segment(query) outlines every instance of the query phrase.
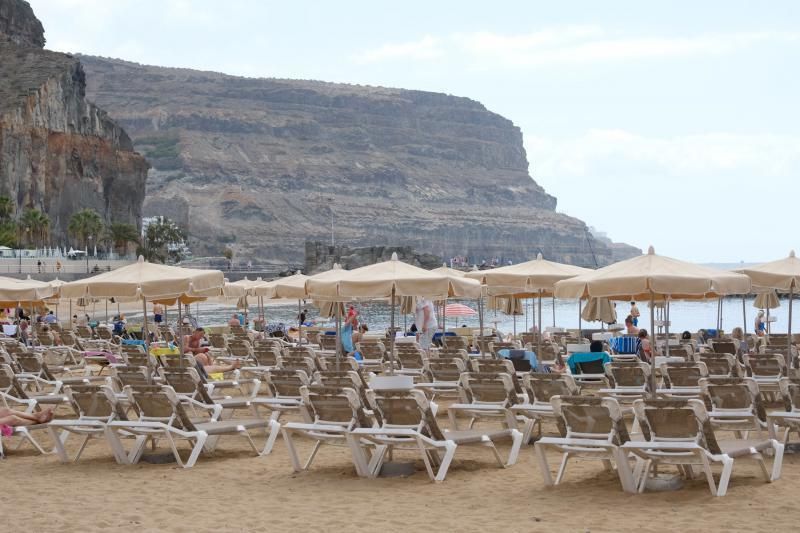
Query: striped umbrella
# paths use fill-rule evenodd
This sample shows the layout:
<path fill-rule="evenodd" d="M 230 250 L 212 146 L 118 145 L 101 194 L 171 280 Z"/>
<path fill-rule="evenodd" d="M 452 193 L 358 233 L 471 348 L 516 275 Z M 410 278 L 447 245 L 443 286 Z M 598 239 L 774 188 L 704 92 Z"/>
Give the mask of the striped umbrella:
<path fill-rule="evenodd" d="M 445 308 L 445 316 L 449 317 L 468 316 L 473 316 L 477 314 L 477 311 L 463 304 L 455 303 L 451 304 L 447 304 Z"/>

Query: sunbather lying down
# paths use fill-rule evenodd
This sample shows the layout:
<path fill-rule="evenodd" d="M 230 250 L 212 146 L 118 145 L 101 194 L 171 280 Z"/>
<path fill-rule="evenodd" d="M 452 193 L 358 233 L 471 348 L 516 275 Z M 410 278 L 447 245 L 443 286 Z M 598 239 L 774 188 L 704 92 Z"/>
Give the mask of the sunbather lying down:
<path fill-rule="evenodd" d="M 53 419 L 54 414 L 52 409 L 45 410 L 34 413 L 27 413 L 0 407 L 0 426 L 5 425 L 15 427 L 42 424 L 49 422 Z"/>

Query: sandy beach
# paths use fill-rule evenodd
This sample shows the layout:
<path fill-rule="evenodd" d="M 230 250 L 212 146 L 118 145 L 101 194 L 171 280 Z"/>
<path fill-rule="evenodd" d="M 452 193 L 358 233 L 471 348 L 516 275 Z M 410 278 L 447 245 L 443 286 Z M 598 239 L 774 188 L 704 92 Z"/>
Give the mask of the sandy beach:
<path fill-rule="evenodd" d="M 488 451 L 461 447 L 444 483 L 431 483 L 418 461 L 416 474 L 407 478 L 358 479 L 343 448 L 323 447 L 310 471 L 293 474 L 283 441 L 279 439 L 272 454 L 258 458 L 252 455 L 242 439 L 225 437 L 214 456 L 202 456 L 194 468 L 183 470 L 174 464 L 118 466 L 103 440 L 92 441 L 78 464 L 61 464 L 54 455 L 37 456 L 27 447 L 20 451 L 9 450 L 0 468 L 4 488 L 2 502 L 7 531 L 260 531 L 318 530 L 323 531 L 417 531 L 460 530 L 633 532 L 638 531 L 757 531 L 794 529 L 799 513 L 791 497 L 800 487 L 800 457 L 789 453 L 785 456 L 782 480 L 766 485 L 755 464 L 740 460 L 735 467 L 727 497 L 713 498 L 704 479 L 687 482 L 682 490 L 629 496 L 622 491 L 615 475 L 604 471 L 600 462 L 571 462 L 563 485 L 545 489 L 530 446 L 523 447 L 518 464 L 505 470 L 497 467 Z M 302 442 L 301 457 L 306 457 L 311 444 Z M 71 436 L 73 450 L 78 440 Z"/>

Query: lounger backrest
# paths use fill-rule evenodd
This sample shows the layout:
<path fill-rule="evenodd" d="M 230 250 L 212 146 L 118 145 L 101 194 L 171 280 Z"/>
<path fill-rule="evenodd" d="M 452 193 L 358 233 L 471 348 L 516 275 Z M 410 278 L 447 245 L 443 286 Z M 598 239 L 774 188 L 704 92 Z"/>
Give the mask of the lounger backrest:
<path fill-rule="evenodd" d="M 469 343 L 467 338 L 462 336 L 450 336 L 446 335 L 442 337 L 443 347 L 447 349 L 462 349 L 467 351 L 469 347 Z"/>
<path fill-rule="evenodd" d="M 177 417 L 172 400 L 166 391 L 166 387 L 156 386 L 146 386 L 136 387 L 126 386 L 125 390 L 141 420 L 160 421 L 169 424 L 173 423 Z"/>
<path fill-rule="evenodd" d="M 661 365 L 661 372 L 667 387 L 698 387 L 700 379 L 708 376 L 708 371 L 704 363 L 700 362 L 696 363 L 666 363 Z"/>
<path fill-rule="evenodd" d="M 369 389 L 366 393 L 371 408 L 379 414 L 384 426 L 393 427 L 404 427 L 418 429 L 422 429 L 426 424 L 425 410 L 428 404 L 423 392 L 416 390 L 390 391 L 385 390 L 377 391 Z"/>
<path fill-rule="evenodd" d="M 358 342 L 358 349 L 364 359 L 382 359 L 386 353 L 385 345 L 381 342 L 377 341 L 373 341 L 369 342 Z"/>
<path fill-rule="evenodd" d="M 318 385 L 300 386 L 300 392 L 303 402 L 313 414 L 316 423 L 343 425 L 353 427 L 359 425 L 360 398 L 357 392 L 351 388 L 330 387 Z"/>
<path fill-rule="evenodd" d="M 102 419 L 110 419 L 122 417 L 122 412 L 118 407 L 113 391 L 106 386 L 90 385 L 71 385 L 64 388 L 65 394 L 81 418 Z"/>
<path fill-rule="evenodd" d="M 699 381 L 703 393 L 715 410 L 753 410 L 761 420 L 766 420 L 766 415 L 762 400 L 757 383 L 751 378 L 708 378 Z"/>
<path fill-rule="evenodd" d="M 67 346 L 75 346 L 75 337 L 74 333 L 70 330 L 62 330 L 60 335 L 62 343 Z"/>
<path fill-rule="evenodd" d="M 272 347 L 259 346 L 255 348 L 254 347 L 253 356 L 259 366 L 277 366 L 279 361 L 281 358 L 281 353 L 279 349 Z"/>
<path fill-rule="evenodd" d="M 509 406 L 518 403 L 516 397 L 516 393 L 511 375 L 503 372 L 498 373 L 486 372 L 466 372 L 461 375 L 460 383 L 474 403 L 492 403 L 503 404 Z"/>
<path fill-rule="evenodd" d="M 625 443 L 630 439 L 622 417 L 622 413 L 618 403 L 615 399 L 583 396 L 556 396 L 551 399 L 554 413 L 560 422 L 560 429 L 566 437 L 590 438 L 607 440 L 618 445 Z"/>
<path fill-rule="evenodd" d="M 27 399 L 27 395 L 17 381 L 15 374 L 11 366 L 7 364 L 2 364 L 0 367 L 0 391 L 20 399 Z"/>
<path fill-rule="evenodd" d="M 631 363 L 619 362 L 606 363 L 605 367 L 607 376 L 611 379 L 615 387 L 647 387 L 650 374 L 650 367 L 646 363 L 636 362 Z"/>
<path fill-rule="evenodd" d="M 208 336 L 209 343 L 212 347 L 220 349 L 227 349 L 228 345 L 227 346 L 227 341 L 225 337 L 222 333 L 209 333 Z"/>
<path fill-rule="evenodd" d="M 601 357 L 598 357 L 598 359 L 583 362 L 575 363 L 579 374 L 605 374 L 605 369 L 603 361 Z"/>
<path fill-rule="evenodd" d="M 440 358 L 458 358 L 462 359 L 466 361 L 469 359 L 468 352 L 463 349 L 451 349 L 446 348 L 438 350 L 437 355 Z"/>
<path fill-rule="evenodd" d="M 425 369 L 430 375 L 432 381 L 456 382 L 460 379 L 460 375 L 464 372 L 466 368 L 463 360 L 459 358 L 429 358 L 425 363 Z"/>
<path fill-rule="evenodd" d="M 505 359 L 493 359 L 477 358 L 473 360 L 473 367 L 477 373 L 505 373 L 510 376 L 515 392 L 521 394 L 522 392 L 522 386 L 517 377 L 516 370 L 512 361 Z"/>
<path fill-rule="evenodd" d="M 305 372 L 309 375 L 312 375 L 315 371 L 319 369 L 315 363 L 314 360 L 308 357 L 302 357 L 294 355 L 284 355 L 281 359 L 280 364 L 280 368 L 287 370 L 301 370 Z"/>
<path fill-rule="evenodd" d="M 784 401 L 785 408 L 787 412 L 793 412 L 800 411 L 800 378 L 796 377 L 789 377 L 780 379 L 779 386 L 781 394 Z"/>
<path fill-rule="evenodd" d="M 300 369 L 296 370 L 277 369 L 271 370 L 265 374 L 266 383 L 272 392 L 273 396 L 279 397 L 300 398 L 300 387 L 309 384 L 308 373 L 304 370 Z"/>
<path fill-rule="evenodd" d="M 23 372 L 31 374 L 40 375 L 42 374 L 42 360 L 38 354 L 30 353 L 18 353 L 16 356 L 16 360 Z"/>
<path fill-rule="evenodd" d="M 319 337 L 320 345 L 323 350 L 336 350 L 337 346 L 337 335 L 327 335 L 321 334 Z"/>
<path fill-rule="evenodd" d="M 785 358 L 781 355 L 745 355 L 743 358 L 747 375 L 755 378 L 766 377 L 773 377 L 775 378 L 786 375 Z"/>
<path fill-rule="evenodd" d="M 730 355 L 711 355 L 703 354 L 698 357 L 701 362 L 705 363 L 707 368 L 709 377 L 736 377 L 736 361 L 734 357 Z"/>
<path fill-rule="evenodd" d="M 531 400 L 536 403 L 549 403 L 554 396 L 571 396 L 579 394 L 579 389 L 572 376 L 566 374 L 540 373 L 531 373 L 523 376 L 523 384 Z"/>
<path fill-rule="evenodd" d="M 230 354 L 235 357 L 247 357 L 251 356 L 252 352 L 252 346 L 249 342 L 238 339 L 233 339 L 228 343 L 227 347 Z"/>
<path fill-rule="evenodd" d="M 424 356 L 422 350 L 417 350 L 409 351 L 404 350 L 396 352 L 395 356 L 401 367 L 402 368 L 407 370 L 412 369 L 422 369 L 424 366 Z"/>
<path fill-rule="evenodd" d="M 736 344 L 732 341 L 718 341 L 712 340 L 711 343 L 712 350 L 716 353 L 723 354 L 737 354 Z"/>
<path fill-rule="evenodd" d="M 684 400 L 668 399 L 649 399 L 647 400 L 635 400 L 634 405 L 634 411 L 641 428 L 647 440 L 660 441 L 677 441 L 694 442 L 706 447 L 711 453 L 718 454 L 720 450 L 709 422 L 707 413 L 702 401 L 695 399 Z"/>

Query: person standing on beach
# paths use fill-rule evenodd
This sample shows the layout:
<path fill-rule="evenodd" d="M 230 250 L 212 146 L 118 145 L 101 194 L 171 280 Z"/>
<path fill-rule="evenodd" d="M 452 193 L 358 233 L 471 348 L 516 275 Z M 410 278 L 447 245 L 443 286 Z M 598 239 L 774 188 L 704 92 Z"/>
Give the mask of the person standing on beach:
<path fill-rule="evenodd" d="M 765 314 L 764 310 L 759 310 L 755 320 L 754 328 L 757 336 L 762 337 L 766 335 L 766 323 Z"/>
<path fill-rule="evenodd" d="M 154 321 L 157 325 L 162 323 L 163 321 L 164 308 L 160 303 L 155 303 L 153 306 Z"/>
<path fill-rule="evenodd" d="M 434 333 L 437 326 L 437 322 L 433 303 L 425 297 L 418 299 L 415 310 L 415 322 L 418 328 L 417 338 L 422 349 L 429 353 Z"/>
<path fill-rule="evenodd" d="M 638 320 L 640 316 L 640 312 L 637 306 L 635 301 L 631 301 L 631 306 L 630 315 L 633 321 L 633 325 L 638 327 Z"/>

